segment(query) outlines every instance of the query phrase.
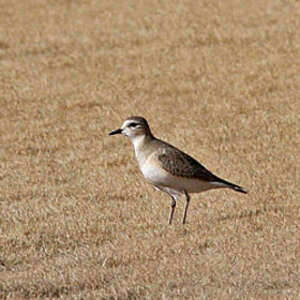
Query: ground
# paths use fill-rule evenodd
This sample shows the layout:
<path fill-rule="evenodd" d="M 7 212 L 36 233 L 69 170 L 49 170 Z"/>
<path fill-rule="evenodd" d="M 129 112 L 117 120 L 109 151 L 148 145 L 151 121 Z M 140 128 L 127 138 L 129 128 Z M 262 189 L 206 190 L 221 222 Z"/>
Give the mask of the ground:
<path fill-rule="evenodd" d="M 300 150 L 300 75 L 300 2 L 295 0 L 230 1 L 133 1 L 61 0 L 35 1 L 3 0 L 0 5 L 0 288 L 0 299 L 60 298 L 65 299 L 300 299 L 300 293 Z M 142 115 L 148 120 L 154 134 L 192 155 L 216 175 L 245 187 L 250 192 L 246 195 L 227 190 L 220 190 L 192 195 L 186 226 L 180 223 L 185 200 L 178 203 L 172 226 L 167 225 L 170 203 L 168 196 L 146 184 L 138 169 L 131 143 L 123 136 L 107 136 L 110 131 L 119 128 L 123 120 L 132 115 Z"/>

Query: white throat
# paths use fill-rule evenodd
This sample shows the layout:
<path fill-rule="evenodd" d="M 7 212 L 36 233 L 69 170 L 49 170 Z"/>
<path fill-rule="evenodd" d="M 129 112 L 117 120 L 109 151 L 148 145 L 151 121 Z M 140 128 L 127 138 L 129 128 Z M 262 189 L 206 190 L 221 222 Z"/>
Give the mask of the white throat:
<path fill-rule="evenodd" d="M 145 141 L 145 139 L 146 135 L 138 135 L 140 136 L 136 136 L 131 138 L 130 139 L 134 147 L 136 156 L 138 156 L 138 153 L 141 148 L 142 148 Z"/>

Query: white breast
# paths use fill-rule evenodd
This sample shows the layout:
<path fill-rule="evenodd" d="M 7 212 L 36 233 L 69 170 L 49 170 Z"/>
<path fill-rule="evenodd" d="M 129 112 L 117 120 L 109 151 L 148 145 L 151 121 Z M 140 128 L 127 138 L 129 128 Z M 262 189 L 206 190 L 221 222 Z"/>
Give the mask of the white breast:
<path fill-rule="evenodd" d="M 142 172 L 146 180 L 151 183 L 155 185 L 168 185 L 170 182 L 169 174 L 156 164 L 152 162 L 148 159 L 143 165 L 140 165 L 141 172 Z"/>

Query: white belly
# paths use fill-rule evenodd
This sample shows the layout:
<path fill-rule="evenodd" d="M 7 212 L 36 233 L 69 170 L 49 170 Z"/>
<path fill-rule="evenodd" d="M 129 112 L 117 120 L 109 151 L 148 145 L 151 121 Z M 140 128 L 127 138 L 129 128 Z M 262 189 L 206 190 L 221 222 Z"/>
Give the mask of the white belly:
<path fill-rule="evenodd" d="M 196 179 L 188 178 L 184 177 L 174 176 L 164 170 L 157 165 L 149 162 L 145 162 L 140 168 L 145 178 L 148 182 L 161 188 L 167 187 L 175 190 L 181 193 L 185 191 L 189 193 L 199 193 L 210 189 L 219 188 L 222 187 L 217 185 L 211 182 L 206 182 Z"/>

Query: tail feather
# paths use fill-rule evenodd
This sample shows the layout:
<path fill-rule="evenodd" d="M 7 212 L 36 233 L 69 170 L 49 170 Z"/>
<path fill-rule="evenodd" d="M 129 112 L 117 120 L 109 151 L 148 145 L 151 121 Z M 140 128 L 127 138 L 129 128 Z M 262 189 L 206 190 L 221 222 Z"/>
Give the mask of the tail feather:
<path fill-rule="evenodd" d="M 245 189 L 239 186 L 234 184 L 230 184 L 230 188 L 231 188 L 236 191 L 239 192 L 246 194 L 247 194 L 247 190 L 246 192 Z"/>
<path fill-rule="evenodd" d="M 242 187 L 235 184 L 229 182 L 223 179 L 219 178 L 218 177 L 218 182 L 222 183 L 225 186 L 234 190 L 235 191 L 242 193 L 247 194 L 247 191 Z"/>

